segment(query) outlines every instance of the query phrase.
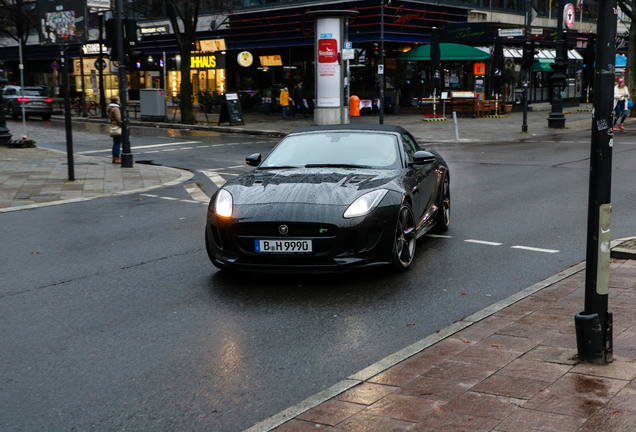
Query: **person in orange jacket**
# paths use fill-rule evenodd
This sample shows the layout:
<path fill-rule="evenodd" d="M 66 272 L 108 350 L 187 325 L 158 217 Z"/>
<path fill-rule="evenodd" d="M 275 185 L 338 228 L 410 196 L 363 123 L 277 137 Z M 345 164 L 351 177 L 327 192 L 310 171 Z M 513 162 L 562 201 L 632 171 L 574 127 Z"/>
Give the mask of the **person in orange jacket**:
<path fill-rule="evenodd" d="M 285 119 L 286 112 L 291 102 L 293 103 L 293 99 L 289 96 L 288 86 L 284 86 L 281 90 L 279 97 L 280 104 L 282 109 L 282 118 Z"/>

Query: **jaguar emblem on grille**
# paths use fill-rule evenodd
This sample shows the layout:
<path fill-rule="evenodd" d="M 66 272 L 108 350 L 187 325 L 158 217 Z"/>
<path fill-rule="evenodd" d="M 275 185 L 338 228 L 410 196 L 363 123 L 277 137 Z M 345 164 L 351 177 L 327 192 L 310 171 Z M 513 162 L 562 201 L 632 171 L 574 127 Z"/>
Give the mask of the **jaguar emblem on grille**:
<path fill-rule="evenodd" d="M 280 234 L 285 235 L 287 235 L 289 231 L 289 229 L 287 225 L 281 225 L 280 224 L 279 229 Z"/>

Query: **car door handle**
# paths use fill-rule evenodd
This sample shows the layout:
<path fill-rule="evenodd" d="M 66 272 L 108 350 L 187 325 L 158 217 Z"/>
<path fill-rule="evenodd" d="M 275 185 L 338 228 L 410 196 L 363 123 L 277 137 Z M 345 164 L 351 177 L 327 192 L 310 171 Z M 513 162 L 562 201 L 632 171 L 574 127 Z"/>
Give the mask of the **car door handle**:
<path fill-rule="evenodd" d="M 413 193 L 416 194 L 414 193 L 419 193 L 419 186 L 414 186 L 412 190 Z"/>

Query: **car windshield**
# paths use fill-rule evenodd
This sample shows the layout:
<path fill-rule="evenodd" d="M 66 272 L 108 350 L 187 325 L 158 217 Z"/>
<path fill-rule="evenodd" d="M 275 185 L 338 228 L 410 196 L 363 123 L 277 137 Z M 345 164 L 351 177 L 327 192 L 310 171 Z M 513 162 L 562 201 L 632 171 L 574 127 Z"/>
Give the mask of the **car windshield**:
<path fill-rule="evenodd" d="M 288 136 L 276 146 L 263 162 L 259 168 L 319 167 L 370 168 L 394 169 L 400 167 L 397 138 L 392 134 L 368 132 L 326 132 L 308 133 Z"/>
<path fill-rule="evenodd" d="M 46 96 L 46 91 L 43 89 L 24 88 L 26 89 L 23 89 L 23 95 L 26 96 Z"/>

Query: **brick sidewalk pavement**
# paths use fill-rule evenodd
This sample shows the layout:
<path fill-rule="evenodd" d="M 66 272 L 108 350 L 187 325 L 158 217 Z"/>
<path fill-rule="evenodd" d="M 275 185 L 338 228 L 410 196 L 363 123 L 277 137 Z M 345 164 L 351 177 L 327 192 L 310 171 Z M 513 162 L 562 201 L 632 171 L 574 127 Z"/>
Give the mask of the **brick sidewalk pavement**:
<path fill-rule="evenodd" d="M 421 349 L 390 367 L 391 357 L 379 362 L 375 370 L 368 368 L 320 394 L 252 427 L 248 431 L 302 432 L 307 431 L 352 432 L 364 431 L 477 432 L 495 431 L 506 432 L 542 431 L 563 432 L 630 432 L 636 430 L 636 349 L 636 260 L 612 259 L 609 301 L 614 316 L 613 341 L 614 362 L 606 365 L 589 365 L 577 361 L 574 316 L 583 309 L 585 272 L 583 263 L 570 270 L 567 277 L 554 276 L 549 283 L 528 288 L 499 306 L 494 305 L 452 326 L 465 328 L 439 331 L 450 334 L 435 337 Z M 617 247 L 634 244 L 634 239 L 618 242 Z M 631 257 L 636 258 L 635 249 Z"/>

